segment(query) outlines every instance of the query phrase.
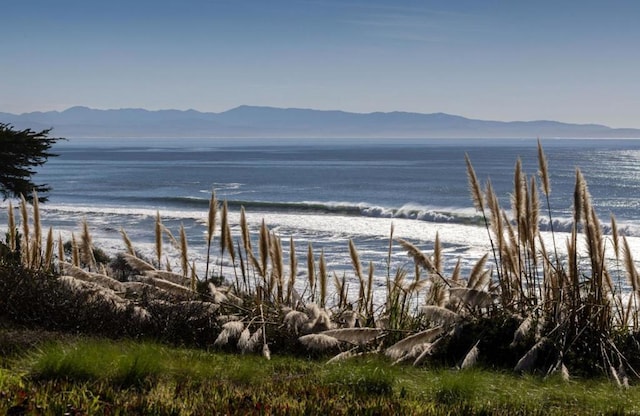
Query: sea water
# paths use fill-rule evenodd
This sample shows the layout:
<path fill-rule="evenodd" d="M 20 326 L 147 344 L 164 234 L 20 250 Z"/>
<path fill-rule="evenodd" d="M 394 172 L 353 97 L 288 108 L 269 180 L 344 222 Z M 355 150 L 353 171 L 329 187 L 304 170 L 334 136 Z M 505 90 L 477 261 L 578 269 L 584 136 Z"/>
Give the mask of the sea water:
<path fill-rule="evenodd" d="M 41 206 L 42 223 L 67 239 L 80 232 L 80 222 L 86 218 L 96 246 L 112 254 L 125 249 L 119 231 L 124 228 L 138 250 L 150 258 L 154 258 L 154 223 L 157 212 L 176 237 L 182 225 L 187 232 L 190 257 L 195 261 L 200 277 L 204 277 L 206 221 L 211 192 L 228 203 L 233 239 L 240 241 L 239 211 L 244 206 L 252 236 L 256 239 L 262 220 L 283 242 L 286 262 L 290 237 L 295 242 L 301 274 L 305 274 L 307 246 L 312 245 L 316 258 L 323 252 L 330 271 L 354 280 L 348 247 L 349 239 L 354 241 L 366 270 L 372 264 L 377 286 L 383 287 L 388 270 L 387 257 L 392 223 L 395 237 L 407 240 L 429 253 L 438 234 L 444 248 L 446 267 L 450 268 L 460 259 L 467 270 L 491 247 L 482 219 L 472 206 L 464 156 L 469 157 L 482 184 L 490 180 L 505 209 L 510 209 L 514 167 L 518 157 L 527 176 L 538 174 L 537 141 L 530 139 L 407 140 L 179 139 L 72 139 L 56 143 L 52 151 L 58 154 L 37 170 L 34 181 L 50 185 L 49 201 Z M 610 215 L 615 215 L 621 234 L 627 235 L 636 258 L 640 260 L 640 140 L 613 140 L 551 139 L 542 141 L 547 156 L 551 183 L 550 216 L 542 198 L 541 225 L 548 249 L 552 243 L 549 224 L 552 220 L 558 246 L 564 247 L 571 221 L 576 168 L 583 171 L 596 210 L 607 233 Z M 211 260 L 231 278 L 230 260 L 219 256 L 219 220 Z M 411 261 L 397 244 L 393 248 L 391 273 L 400 268 L 412 269 Z M 179 269 L 179 258 L 165 237 L 166 252 L 175 269 Z M 6 230 L 6 200 L 0 207 L 0 229 Z"/>

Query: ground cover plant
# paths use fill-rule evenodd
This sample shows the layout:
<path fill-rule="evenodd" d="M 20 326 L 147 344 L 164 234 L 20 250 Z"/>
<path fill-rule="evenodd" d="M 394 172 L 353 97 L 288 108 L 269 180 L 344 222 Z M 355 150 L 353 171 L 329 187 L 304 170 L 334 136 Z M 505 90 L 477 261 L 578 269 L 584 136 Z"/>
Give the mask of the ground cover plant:
<path fill-rule="evenodd" d="M 0 369 L 0 412 L 10 414 L 288 414 L 296 415 L 345 414 L 401 414 L 405 415 L 486 414 L 502 415 L 521 414 L 561 415 L 572 414 L 632 414 L 640 411 L 637 385 L 623 391 L 604 378 L 567 382 L 558 375 L 546 378 L 475 369 L 460 370 L 444 368 L 426 370 L 409 366 L 394 366 L 389 358 L 377 354 L 329 364 L 320 361 L 281 355 L 266 361 L 259 355 L 243 355 L 184 348 L 172 348 L 153 342 L 116 341 L 94 338 L 81 337 L 73 340 L 45 341 L 37 347 L 11 355 Z"/>
<path fill-rule="evenodd" d="M 390 231 L 388 257 L 396 250 L 403 250 L 413 259 L 414 268 L 393 268 L 389 259 L 385 277 L 385 295 L 380 302 L 373 295 L 374 280 L 378 275 L 372 264 L 362 264 L 354 242 L 348 246 L 358 296 L 349 295 L 346 276 L 330 271 L 323 252 L 317 253 L 310 242 L 301 256 L 292 239 L 273 233 L 263 221 L 259 230 L 250 230 L 241 209 L 240 235 L 234 236 L 228 220 L 228 207 L 212 193 L 206 226 L 207 250 L 206 270 L 198 271 L 190 255 L 184 228 L 172 231 L 165 227 L 158 212 L 155 225 L 155 258 L 141 257 L 123 229 L 125 251 L 112 260 L 95 248 L 86 220 L 67 245 L 50 228 L 44 236 L 36 193 L 31 208 L 23 197 L 19 204 L 19 222 L 10 201 L 6 241 L 0 248 L 0 316 L 20 326 L 94 334 L 114 338 L 154 339 L 161 342 L 271 358 L 273 354 L 312 356 L 334 362 L 362 356 L 382 355 L 397 365 L 468 369 L 475 366 L 570 379 L 576 376 L 604 376 L 623 388 L 639 378 L 640 354 L 637 305 L 640 277 L 625 237 L 618 235 L 615 219 L 611 218 L 611 235 L 605 236 L 580 170 L 576 170 L 572 233 L 566 241 L 557 241 L 552 228 L 553 243 L 548 248 L 539 227 L 551 189 L 544 151 L 539 144 L 539 173 L 528 178 L 516 160 L 510 210 L 502 208 L 490 182 L 483 185 L 475 174 L 471 161 L 466 160 L 472 200 L 486 229 L 492 248 L 464 277 L 460 265 L 445 271 L 441 240 L 438 235 L 432 252 L 427 253 Z M 175 271 L 165 252 L 167 242 L 179 251 L 178 267 Z M 230 263 L 232 272 L 223 276 L 222 258 Z M 604 252 L 612 250 L 617 261 L 610 265 Z M 632 289 L 623 291 L 621 279 Z"/>

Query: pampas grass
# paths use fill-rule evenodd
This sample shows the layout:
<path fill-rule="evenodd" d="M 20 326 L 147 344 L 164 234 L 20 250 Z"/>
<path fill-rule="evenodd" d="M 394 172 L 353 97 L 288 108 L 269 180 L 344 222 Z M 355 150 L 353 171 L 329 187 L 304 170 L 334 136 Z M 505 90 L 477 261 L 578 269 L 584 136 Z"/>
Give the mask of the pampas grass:
<path fill-rule="evenodd" d="M 43 267 L 44 265 L 45 270 L 50 270 L 52 267 L 54 249 L 53 230 L 50 226 L 47 235 L 45 250 L 44 262 Z"/>
<path fill-rule="evenodd" d="M 149 271 L 156 271 L 155 267 L 149 263 L 133 255 L 126 253 L 122 253 L 123 258 L 131 268 L 138 271 L 142 273 Z"/>
<path fill-rule="evenodd" d="M 404 338 L 386 349 L 385 355 L 393 359 L 397 359 L 411 351 L 415 346 L 425 344 L 430 342 L 443 333 L 443 326 L 438 326 L 417 333 Z"/>
<path fill-rule="evenodd" d="M 187 238 L 183 223 L 181 224 L 180 231 L 180 262 L 183 276 L 187 279 L 189 272 L 188 248 Z"/>
<path fill-rule="evenodd" d="M 425 305 L 420 308 L 424 318 L 431 322 L 446 326 L 459 320 L 462 317 L 456 312 L 446 308 L 434 305 Z"/>
<path fill-rule="evenodd" d="M 318 276 L 320 290 L 319 291 L 320 297 L 319 302 L 320 300 L 320 307 L 323 308 L 326 306 L 327 293 L 328 289 L 328 278 L 326 262 L 324 254 L 324 250 L 321 250 L 319 261 L 319 265 Z"/>
<path fill-rule="evenodd" d="M 286 302 L 288 304 L 292 304 L 292 293 L 294 289 L 295 284 L 297 275 L 297 261 L 293 236 L 291 236 L 289 246 L 289 279 L 287 287 Z"/>
<path fill-rule="evenodd" d="M 244 329 L 244 323 L 240 321 L 231 321 L 222 325 L 222 330 L 214 342 L 214 346 L 218 347 L 222 347 L 228 344 L 232 340 L 238 339 L 242 333 Z"/>
<path fill-rule="evenodd" d="M 32 207 L 33 209 L 33 228 L 34 232 L 33 241 L 33 246 L 31 250 L 31 257 L 30 261 L 31 267 L 36 268 L 40 266 L 41 260 L 42 236 L 42 228 L 41 223 L 39 206 L 39 202 L 36 190 L 34 188 L 33 193 Z"/>
<path fill-rule="evenodd" d="M 322 334 L 330 336 L 340 341 L 358 345 L 362 345 L 367 344 L 380 337 L 385 331 L 379 328 L 343 328 L 339 329 L 335 329 L 321 332 Z"/>
<path fill-rule="evenodd" d="M 308 323 L 310 319 L 308 315 L 303 312 L 294 310 L 288 312 L 285 316 L 283 320 L 284 323 L 290 331 L 293 330 L 295 334 L 298 334 L 306 323 Z"/>
<path fill-rule="evenodd" d="M 85 217 L 82 223 L 82 231 L 80 239 L 81 244 L 80 247 L 81 261 L 90 269 L 97 269 L 96 261 L 93 252 L 93 245 L 91 236 L 89 230 L 88 224 Z"/>
<path fill-rule="evenodd" d="M 206 236 L 207 242 L 207 252 L 205 274 L 205 279 L 209 278 L 209 270 L 210 258 L 211 244 L 213 240 L 215 230 L 216 222 L 216 216 L 218 207 L 218 203 L 214 191 L 212 191 L 209 203 L 209 207 L 207 219 L 207 232 Z"/>
<path fill-rule="evenodd" d="M 307 251 L 307 276 L 309 284 L 311 299 L 312 302 L 315 301 L 315 287 L 316 289 L 315 282 L 315 261 L 313 252 L 313 248 L 311 243 L 309 243 Z"/>
<path fill-rule="evenodd" d="M 532 316 L 529 316 L 523 320 L 514 333 L 513 340 L 510 345 L 512 348 L 521 343 L 525 340 L 530 333 L 532 329 L 533 320 Z"/>
<path fill-rule="evenodd" d="M 546 337 L 542 337 L 532 348 L 530 348 L 524 356 L 520 358 L 513 371 L 520 372 L 525 372 L 530 370 L 534 367 L 538 357 L 539 353 L 544 346 L 548 343 L 548 339 Z"/>
<path fill-rule="evenodd" d="M 162 263 L 162 252 L 163 240 L 162 242 L 163 226 L 159 211 L 156 211 L 156 220 L 154 225 L 155 239 L 155 249 L 156 253 L 157 267 L 160 268 Z"/>
<path fill-rule="evenodd" d="M 15 218 L 14 213 L 14 209 L 11 201 L 9 201 L 8 210 L 8 225 L 9 249 L 12 251 L 16 251 L 17 246 L 16 229 Z"/>
<path fill-rule="evenodd" d="M 413 258 L 414 262 L 419 266 L 430 272 L 436 273 L 436 268 L 432 262 L 421 250 L 411 243 L 405 240 L 401 239 L 395 239 L 404 249 L 408 251 L 408 255 Z"/>
<path fill-rule="evenodd" d="M 490 307 L 493 303 L 493 297 L 487 292 L 475 289 L 465 288 L 450 288 L 449 291 L 451 296 L 456 298 L 463 302 L 463 304 L 472 309 L 479 308 L 486 308 Z"/>
<path fill-rule="evenodd" d="M 29 219 L 27 207 L 27 203 L 23 195 L 21 195 L 20 203 L 20 207 L 22 230 L 22 241 L 21 245 L 22 257 L 23 264 L 28 265 L 30 262 L 31 257 L 30 252 L 30 234 Z"/>
<path fill-rule="evenodd" d="M 298 338 L 299 342 L 303 345 L 308 349 L 316 351 L 325 351 L 329 349 L 334 348 L 338 346 L 340 342 L 339 340 L 331 336 L 320 333 L 318 334 L 310 334 L 302 336 Z"/>
<path fill-rule="evenodd" d="M 140 281 L 154 286 L 162 289 L 167 292 L 179 297 L 190 297 L 193 293 L 192 289 L 163 279 L 157 279 L 152 277 L 144 276 L 140 276 Z"/>
<path fill-rule="evenodd" d="M 349 252 L 352 263 L 353 268 L 360 285 L 359 286 L 359 294 L 358 299 L 359 309 L 358 307 L 359 312 L 362 312 L 362 306 L 365 299 L 365 290 L 366 284 L 363 276 L 362 267 L 358 252 L 352 239 L 349 239 Z"/>
<path fill-rule="evenodd" d="M 144 275 L 157 279 L 166 280 L 175 284 L 181 285 L 185 285 L 185 279 L 183 275 L 169 271 L 161 270 L 143 270 Z"/>
<path fill-rule="evenodd" d="M 467 369 L 472 367 L 476 365 L 479 355 L 480 352 L 478 348 L 479 341 L 474 344 L 474 345 L 465 356 L 460 366 L 460 369 Z"/>

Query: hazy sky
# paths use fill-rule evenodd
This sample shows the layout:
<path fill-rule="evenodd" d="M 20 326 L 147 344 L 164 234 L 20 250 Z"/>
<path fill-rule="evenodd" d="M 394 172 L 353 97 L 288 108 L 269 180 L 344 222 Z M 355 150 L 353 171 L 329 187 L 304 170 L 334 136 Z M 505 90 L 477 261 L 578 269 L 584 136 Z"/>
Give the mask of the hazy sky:
<path fill-rule="evenodd" d="M 640 1 L 486 0 L 455 1 L 305 0 L 296 1 L 246 0 L 6 0 L 1 6 L 0 45 L 0 111 L 15 113 L 64 109 L 78 104 L 95 108 L 192 109 L 219 112 L 242 104 L 346 110 L 356 112 L 390 111 L 445 112 L 473 118 L 500 120 L 550 119 L 581 123 L 594 122 L 616 127 L 640 127 Z"/>

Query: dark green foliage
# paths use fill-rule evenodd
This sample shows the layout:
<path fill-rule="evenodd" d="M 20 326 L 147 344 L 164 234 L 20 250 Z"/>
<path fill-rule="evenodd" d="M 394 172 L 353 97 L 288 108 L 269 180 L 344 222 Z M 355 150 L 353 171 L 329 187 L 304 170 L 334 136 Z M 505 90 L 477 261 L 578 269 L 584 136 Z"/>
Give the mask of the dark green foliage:
<path fill-rule="evenodd" d="M 151 315 L 149 328 L 151 337 L 160 341 L 174 345 L 183 345 L 204 348 L 212 345 L 220 331 L 220 325 L 204 304 L 193 302 L 174 303 L 170 302 L 156 302 L 142 303 Z"/>
<path fill-rule="evenodd" d="M 149 333 L 148 325 L 141 323 L 132 307 L 121 309 L 116 307 L 111 302 L 95 297 L 89 292 L 74 290 L 60 282 L 55 274 L 46 271 L 25 269 L 17 262 L 0 262 L 0 318 L 28 328 L 41 328 L 46 330 L 76 332 L 114 337 L 139 337 Z"/>
<path fill-rule="evenodd" d="M 33 197 L 33 190 L 37 191 L 39 200 L 44 202 L 48 199 L 43 195 L 51 189 L 45 184 L 36 184 L 32 181 L 32 177 L 35 173 L 35 168 L 44 164 L 48 158 L 56 155 L 48 151 L 60 138 L 49 138 L 50 129 L 36 132 L 29 129 L 18 131 L 13 129 L 11 125 L 0 123 L 0 192 L 4 198 L 23 195 L 30 201 Z"/>

